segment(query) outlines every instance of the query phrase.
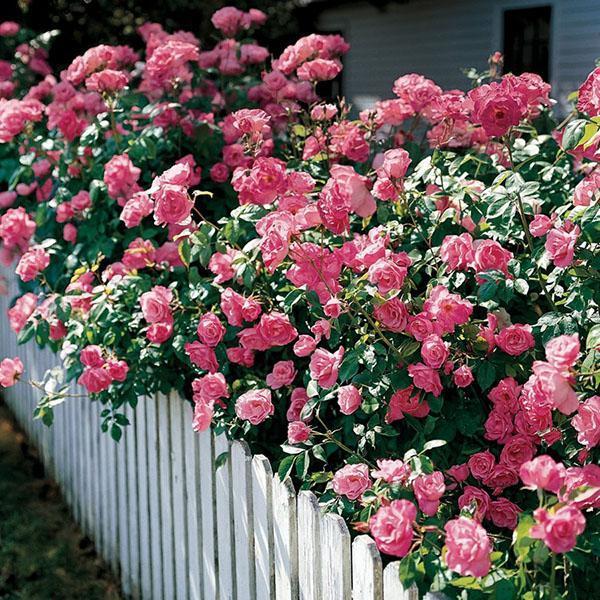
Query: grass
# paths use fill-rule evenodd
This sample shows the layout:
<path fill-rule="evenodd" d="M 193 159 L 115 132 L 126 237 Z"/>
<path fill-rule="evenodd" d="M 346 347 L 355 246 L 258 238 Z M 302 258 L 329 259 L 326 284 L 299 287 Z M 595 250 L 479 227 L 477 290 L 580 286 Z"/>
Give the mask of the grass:
<path fill-rule="evenodd" d="M 118 600 L 122 598 L 118 584 L 103 561 L 99 558 L 90 539 L 84 536 L 73 521 L 55 483 L 45 477 L 43 467 L 23 434 L 16 426 L 5 406 L 0 402 L 0 599 L 59 600 Z"/>

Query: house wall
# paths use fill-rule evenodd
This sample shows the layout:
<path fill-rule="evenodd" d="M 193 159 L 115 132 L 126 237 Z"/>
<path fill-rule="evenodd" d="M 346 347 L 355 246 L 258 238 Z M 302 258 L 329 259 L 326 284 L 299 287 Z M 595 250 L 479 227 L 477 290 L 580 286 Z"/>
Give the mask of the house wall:
<path fill-rule="evenodd" d="M 491 52 L 502 49 L 502 15 L 504 9 L 546 5 L 553 6 L 550 69 L 553 94 L 564 106 L 566 95 L 576 89 L 594 67 L 595 58 L 600 57 L 600 0 L 412 0 L 406 4 L 391 3 L 381 10 L 366 2 L 352 2 L 323 10 L 318 21 L 319 29 L 341 31 L 351 45 L 351 50 L 345 58 L 344 92 L 360 109 L 374 97 L 383 98 L 392 96 L 391 88 L 394 80 L 401 75 L 410 72 L 417 72 L 433 79 L 445 89 L 469 87 L 469 83 L 462 71 L 463 67 L 473 66 L 483 69 Z"/>

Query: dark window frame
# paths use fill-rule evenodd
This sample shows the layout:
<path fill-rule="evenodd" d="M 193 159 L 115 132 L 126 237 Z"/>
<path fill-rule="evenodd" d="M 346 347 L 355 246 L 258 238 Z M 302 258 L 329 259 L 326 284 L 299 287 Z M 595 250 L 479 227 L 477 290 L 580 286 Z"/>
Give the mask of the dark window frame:
<path fill-rule="evenodd" d="M 536 5 L 503 9 L 502 17 L 502 34 L 505 72 L 511 72 L 517 75 L 526 71 L 537 73 L 548 82 L 552 75 L 551 53 L 553 40 L 552 31 L 554 12 L 552 3 Z"/>

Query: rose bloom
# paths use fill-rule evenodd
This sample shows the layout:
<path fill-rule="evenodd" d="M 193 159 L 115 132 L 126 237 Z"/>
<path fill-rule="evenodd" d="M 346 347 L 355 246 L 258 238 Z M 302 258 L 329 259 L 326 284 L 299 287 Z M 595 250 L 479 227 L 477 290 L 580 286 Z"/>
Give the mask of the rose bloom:
<path fill-rule="evenodd" d="M 474 511 L 473 518 L 479 521 L 482 521 L 489 511 L 490 501 L 490 497 L 488 493 L 482 489 L 467 485 L 464 489 L 463 493 L 458 500 L 458 505 L 459 509 L 468 508 Z"/>
<path fill-rule="evenodd" d="M 168 322 L 172 320 L 171 310 L 169 304 L 172 300 L 173 295 L 171 290 L 162 286 L 154 286 L 149 292 L 145 292 L 140 298 L 140 304 L 144 318 L 149 323 Z"/>
<path fill-rule="evenodd" d="M 95 367 L 90 368 L 86 368 L 80 376 L 77 381 L 81 385 L 82 385 L 91 393 L 98 393 L 105 390 L 110 386 L 112 379 L 107 369 Z"/>
<path fill-rule="evenodd" d="M 474 256 L 474 267 L 478 273 L 491 270 L 495 270 L 500 271 L 507 275 L 508 273 L 508 263 L 513 257 L 512 253 L 502 247 L 499 243 L 494 240 L 477 240 L 474 244 L 475 251 Z"/>
<path fill-rule="evenodd" d="M 540 455 L 524 463 L 520 466 L 519 473 L 521 479 L 525 487 L 532 490 L 541 489 L 557 493 L 563 485 L 566 474 L 565 466 L 561 463 L 556 463 L 549 455 Z"/>
<path fill-rule="evenodd" d="M 573 366 L 579 357 L 580 351 L 580 342 L 577 334 L 571 335 L 562 335 L 549 341 L 546 345 L 545 350 L 546 358 L 549 363 L 558 369 L 567 370 Z"/>
<path fill-rule="evenodd" d="M 486 531 L 477 521 L 464 517 L 459 517 L 446 523 L 444 529 L 446 533 L 446 548 L 445 561 L 449 569 L 465 576 L 482 577 L 488 574 L 491 567 L 490 557 L 492 546 Z"/>
<path fill-rule="evenodd" d="M 214 349 L 198 341 L 184 344 L 184 349 L 189 358 L 192 363 L 202 369 L 213 373 L 217 371 L 219 367 Z"/>
<path fill-rule="evenodd" d="M 553 227 L 553 222 L 551 218 L 547 216 L 542 214 L 537 214 L 529 225 L 529 231 L 533 237 L 542 237 L 548 233 Z"/>
<path fill-rule="evenodd" d="M 292 384 L 297 374 L 293 361 L 290 360 L 286 361 L 279 361 L 274 365 L 271 373 L 266 376 L 266 382 L 269 387 L 273 389 L 277 389 Z"/>
<path fill-rule="evenodd" d="M 516 324 L 504 328 L 500 333 L 495 336 L 496 343 L 501 350 L 512 356 L 518 356 L 535 347 L 535 341 L 531 332 L 531 326 L 527 325 Z"/>
<path fill-rule="evenodd" d="M 535 448 L 529 436 L 518 434 L 507 440 L 501 452 L 500 459 L 501 463 L 513 469 L 519 469 L 522 464 L 531 460 L 535 453 Z"/>
<path fill-rule="evenodd" d="M 0 386 L 5 388 L 13 385 L 18 381 L 24 370 L 24 366 L 20 358 L 17 357 L 13 358 L 5 358 L 0 363 Z"/>
<path fill-rule="evenodd" d="M 285 346 L 297 338 L 298 334 L 296 329 L 292 326 L 286 314 L 274 311 L 270 313 L 262 315 L 257 328 L 257 332 L 267 345 L 267 347 Z"/>
<path fill-rule="evenodd" d="M 393 500 L 390 504 L 380 507 L 376 513 L 372 516 L 369 522 L 370 532 L 374 539 L 379 550 L 393 556 L 402 557 L 408 554 L 413 541 L 413 528 L 417 514 L 417 510 L 414 504 L 407 500 Z"/>
<path fill-rule="evenodd" d="M 192 382 L 193 396 L 193 400 L 196 402 L 213 403 L 218 400 L 229 397 L 229 392 L 226 380 L 222 373 L 209 373 L 201 377 L 196 379 Z"/>
<path fill-rule="evenodd" d="M 267 389 L 250 390 L 238 397 L 235 404 L 235 410 L 236 414 L 240 419 L 249 421 L 253 425 L 257 425 L 263 422 L 269 417 L 274 414 L 274 407 L 271 397 L 271 390 Z"/>
<path fill-rule="evenodd" d="M 466 365 L 462 365 L 454 371 L 453 376 L 453 381 L 456 386 L 460 388 L 467 387 L 473 383 L 474 377 L 470 368 Z"/>
<path fill-rule="evenodd" d="M 521 510 L 518 506 L 506 498 L 500 497 L 490 503 L 489 516 L 495 526 L 512 530 L 516 528 L 518 521 L 518 516 Z"/>
<path fill-rule="evenodd" d="M 490 475 L 496 463 L 496 459 L 492 453 L 487 450 L 473 454 L 469 459 L 467 463 L 472 476 L 477 480 L 482 481 Z"/>
<path fill-rule="evenodd" d="M 394 332 L 401 332 L 405 330 L 408 323 L 408 311 L 404 303 L 398 298 L 397 297 L 385 302 L 374 309 L 374 316 L 382 325 L 384 329 Z"/>
<path fill-rule="evenodd" d="M 576 415 L 572 418 L 571 423 L 574 428 L 578 433 L 577 440 L 588 449 L 595 447 L 600 443 L 600 396 L 596 395 L 591 397 L 579 405 Z"/>
<path fill-rule="evenodd" d="M 218 317 L 213 313 L 205 313 L 200 319 L 197 328 L 197 333 L 200 340 L 205 344 L 211 347 L 216 347 L 224 337 L 226 330 Z"/>
<path fill-rule="evenodd" d="M 192 427 L 195 432 L 199 432 L 207 430 L 210 426 L 214 413 L 213 405 L 201 402 L 197 402 L 194 407 L 194 414 L 192 423 Z"/>
<path fill-rule="evenodd" d="M 317 341 L 312 337 L 305 334 L 301 334 L 293 347 L 293 351 L 295 355 L 299 357 L 303 357 L 310 356 L 315 350 L 317 346 Z"/>
<path fill-rule="evenodd" d="M 290 404 L 286 413 L 286 417 L 289 422 L 300 420 L 302 410 L 308 401 L 308 396 L 304 388 L 295 388 L 292 392 L 290 399 Z M 304 417 L 303 421 L 309 421 L 310 419 Z"/>
<path fill-rule="evenodd" d="M 355 500 L 361 496 L 366 490 L 371 488 L 372 482 L 369 476 L 369 469 L 367 465 L 361 463 L 359 464 L 348 464 L 337 471 L 334 475 L 332 484 L 334 492 L 339 495 L 343 495 L 351 500 Z"/>
<path fill-rule="evenodd" d="M 129 369 L 129 367 L 125 361 L 121 360 L 110 360 L 107 364 L 108 371 L 112 379 L 121 382 L 126 380 Z"/>
<path fill-rule="evenodd" d="M 173 321 L 160 322 L 151 324 L 146 331 L 146 336 L 148 340 L 152 343 L 160 344 L 164 342 L 170 338 L 173 333 Z"/>
<path fill-rule="evenodd" d="M 46 250 L 41 247 L 33 247 L 22 256 L 15 270 L 16 274 L 20 277 L 22 281 L 27 282 L 35 279 L 40 272 L 47 268 L 50 263 L 50 256 Z"/>
<path fill-rule="evenodd" d="M 288 440 L 291 445 L 302 443 L 308 440 L 312 432 L 311 428 L 302 421 L 293 421 L 288 424 Z"/>
<path fill-rule="evenodd" d="M 160 185 L 159 189 L 151 195 L 155 201 L 154 212 L 154 219 L 156 225 L 165 224 L 171 225 L 176 224 L 186 224 L 189 220 L 191 211 L 193 207 L 193 202 L 188 193 L 186 188 L 180 185 L 166 183 Z"/>
<path fill-rule="evenodd" d="M 377 459 L 377 469 L 371 471 L 372 478 L 381 479 L 390 484 L 405 484 L 411 472 L 409 465 L 398 459 Z"/>
<path fill-rule="evenodd" d="M 550 512 L 543 508 L 539 508 L 534 511 L 534 516 L 537 524 L 531 527 L 529 535 L 536 539 L 541 539 L 553 552 L 560 553 L 564 553 L 571 550 L 575 547 L 577 540 L 577 536 L 581 534 L 585 529 L 586 522 L 584 516 L 579 509 L 571 505 L 567 505 Z"/>
<path fill-rule="evenodd" d="M 562 268 L 566 268 L 573 262 L 576 242 L 579 234 L 579 228 L 575 226 L 572 230 L 567 232 L 565 229 L 554 229 L 548 233 L 545 244 L 545 248 L 546 252 L 556 267 Z"/>
<path fill-rule="evenodd" d="M 421 355 L 425 364 L 434 369 L 438 369 L 447 361 L 449 354 L 448 345 L 443 341 L 441 337 L 435 334 L 432 334 L 423 341 L 421 348 Z"/>
<path fill-rule="evenodd" d="M 413 381 L 414 385 L 418 388 L 430 393 L 437 397 L 439 397 L 442 392 L 442 387 L 439 375 L 435 370 L 421 363 L 408 365 L 408 372 Z"/>
<path fill-rule="evenodd" d="M 345 415 L 349 415 L 355 412 L 361 406 L 362 398 L 360 391 L 353 385 L 347 385 L 339 388 L 337 398 L 341 413 Z"/>
<path fill-rule="evenodd" d="M 323 389 L 328 389 L 334 386 L 338 377 L 338 370 L 343 358 L 344 352 L 344 348 L 340 347 L 333 353 L 321 348 L 318 349 L 312 354 L 309 366 L 311 378 L 315 380 Z"/>
<path fill-rule="evenodd" d="M 471 266 L 474 259 L 473 240 L 469 233 L 464 233 L 459 236 L 455 235 L 449 235 L 444 238 L 440 248 L 440 256 L 443 262 L 446 263 L 451 270 L 464 270 Z"/>
<path fill-rule="evenodd" d="M 433 473 L 420 475 L 413 482 L 413 491 L 417 499 L 420 510 L 427 516 L 434 516 L 439 508 L 440 500 L 446 490 L 443 473 L 439 471 Z"/>
<path fill-rule="evenodd" d="M 102 354 L 102 349 L 97 345 L 89 345 L 82 349 L 80 355 L 80 360 L 83 365 L 90 367 L 102 367 L 106 362 Z"/>

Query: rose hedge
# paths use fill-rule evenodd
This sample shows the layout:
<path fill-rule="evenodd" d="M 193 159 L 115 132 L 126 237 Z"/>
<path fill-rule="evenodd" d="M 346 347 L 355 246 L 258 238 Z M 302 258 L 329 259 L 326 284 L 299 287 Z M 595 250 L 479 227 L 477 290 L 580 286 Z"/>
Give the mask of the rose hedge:
<path fill-rule="evenodd" d="M 599 562 L 600 426 L 599 202 L 600 68 L 593 71 L 580 89 L 573 112 L 558 125 L 551 116 L 550 86 L 533 74 L 501 76 L 501 56 L 492 56 L 488 73 L 473 73 L 470 92 L 445 91 L 419 74 L 404 75 L 394 82 L 394 97 L 355 115 L 344 101 L 320 102 L 317 83 L 337 77 L 347 45 L 340 36 L 306 36 L 274 59 L 248 35 L 265 20 L 261 11 L 223 8 L 212 17 L 223 39 L 207 51 L 190 32 L 167 33 L 156 23 L 139 28 L 146 46 L 143 56 L 128 47 L 97 46 L 76 59 L 56 80 L 50 73 L 37 85 L 7 86 L 0 104 L 2 257 L 7 264 L 15 261 L 23 292 L 8 313 L 21 342 L 32 339 L 59 352 L 64 365 L 33 384 L 45 390 L 35 415 L 51 425 L 56 406 L 70 398 L 65 381 L 77 379 L 103 407 L 101 427 L 118 441 L 127 422 L 122 409 L 147 393 L 177 391 L 194 400 L 194 429 L 216 428 L 270 456 L 282 477 L 292 475 L 299 487 L 315 490 L 324 506 L 343 515 L 356 531 L 369 531 L 383 553 L 400 558 L 402 580 L 455 597 L 529 598 L 592 597 Z M 11 385 L 24 371 L 18 360 L 5 359 L 0 367 L 0 385 Z"/>

